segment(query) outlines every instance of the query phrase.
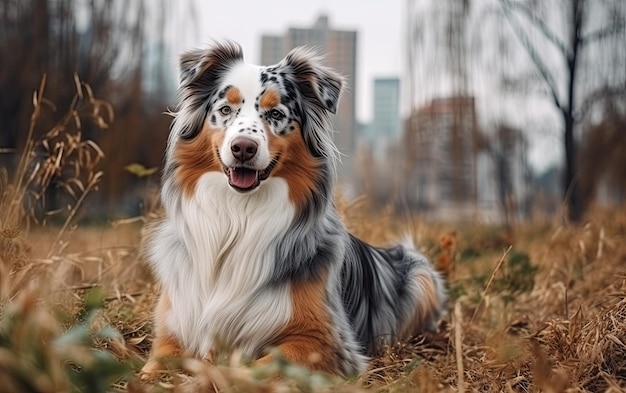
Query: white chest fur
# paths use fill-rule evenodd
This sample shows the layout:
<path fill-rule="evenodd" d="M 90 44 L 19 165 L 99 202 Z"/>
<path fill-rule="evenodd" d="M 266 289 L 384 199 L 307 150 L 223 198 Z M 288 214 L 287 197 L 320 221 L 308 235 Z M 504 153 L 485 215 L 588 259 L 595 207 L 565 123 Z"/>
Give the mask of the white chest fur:
<path fill-rule="evenodd" d="M 207 356 L 212 351 L 239 349 L 246 356 L 256 356 L 263 345 L 272 339 L 276 330 L 287 322 L 291 314 L 291 304 L 288 285 L 267 287 L 275 261 L 274 255 L 276 241 L 285 234 L 295 214 L 288 197 L 288 186 L 283 179 L 268 178 L 253 194 L 239 194 L 229 188 L 223 173 L 208 173 L 200 178 L 193 198 L 182 201 L 180 212 L 168 212 L 168 219 L 160 228 L 153 241 L 151 262 L 160 281 L 170 297 L 171 312 L 167 320 L 168 328 L 176 334 L 184 347 L 196 356 Z"/>

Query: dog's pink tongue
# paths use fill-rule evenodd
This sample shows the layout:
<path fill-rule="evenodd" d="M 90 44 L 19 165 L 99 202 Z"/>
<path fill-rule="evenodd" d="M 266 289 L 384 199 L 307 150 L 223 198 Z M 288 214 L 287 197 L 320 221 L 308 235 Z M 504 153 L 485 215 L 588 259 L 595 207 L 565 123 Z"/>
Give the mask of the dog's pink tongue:
<path fill-rule="evenodd" d="M 251 187 L 255 184 L 257 177 L 257 171 L 252 170 L 244 168 L 239 168 L 231 170 L 231 184 L 239 188 L 246 189 Z"/>

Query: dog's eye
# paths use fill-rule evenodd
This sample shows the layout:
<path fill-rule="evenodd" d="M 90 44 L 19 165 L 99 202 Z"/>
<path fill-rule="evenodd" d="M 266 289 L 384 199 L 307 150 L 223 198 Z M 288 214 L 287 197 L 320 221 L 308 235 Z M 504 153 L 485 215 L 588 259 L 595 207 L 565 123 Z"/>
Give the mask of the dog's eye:
<path fill-rule="evenodd" d="M 220 113 L 225 116 L 231 114 L 232 110 L 232 108 L 230 106 L 226 105 L 222 107 L 219 110 Z"/>
<path fill-rule="evenodd" d="M 269 118 L 279 121 L 285 118 L 285 114 L 281 111 L 277 109 L 274 109 L 269 112 Z"/>

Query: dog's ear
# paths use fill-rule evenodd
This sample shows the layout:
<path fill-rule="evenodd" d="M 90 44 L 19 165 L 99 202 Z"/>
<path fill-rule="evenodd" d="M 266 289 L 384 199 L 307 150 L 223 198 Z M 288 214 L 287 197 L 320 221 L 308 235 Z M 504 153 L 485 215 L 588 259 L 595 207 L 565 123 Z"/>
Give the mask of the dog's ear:
<path fill-rule="evenodd" d="M 336 113 L 343 82 L 343 78 L 334 71 L 321 65 L 320 58 L 310 49 L 301 47 L 293 49 L 285 58 L 284 63 L 290 68 L 297 84 L 304 97 L 316 105 L 327 110 L 332 113 Z"/>
<path fill-rule="evenodd" d="M 206 51 L 198 49 L 194 49 L 186 52 L 181 55 L 180 60 L 179 67 L 180 71 L 179 76 L 179 81 L 181 85 L 186 84 L 190 82 L 198 75 L 203 63 L 203 59 L 205 55 Z"/>
<path fill-rule="evenodd" d="M 293 86 L 297 92 L 293 92 L 300 98 L 296 110 L 300 118 L 303 136 L 311 154 L 317 157 L 329 157 L 329 164 L 333 166 L 338 156 L 338 151 L 333 142 L 332 135 L 331 113 L 336 113 L 343 84 L 343 77 L 334 71 L 322 65 L 320 59 L 312 50 L 300 47 L 290 51 L 279 66 L 290 82 L 288 86 Z"/>
<path fill-rule="evenodd" d="M 192 139 L 201 131 L 207 113 L 211 110 L 212 98 L 219 88 L 220 82 L 226 71 L 236 63 L 243 61 L 243 52 L 238 44 L 228 41 L 214 43 L 209 49 L 198 49 L 186 52 L 180 57 L 180 82 L 178 98 L 178 109 L 171 130 L 184 139 Z"/>
<path fill-rule="evenodd" d="M 220 41 L 215 43 L 208 49 L 196 49 L 183 53 L 180 58 L 180 84 L 183 85 L 191 83 L 200 79 L 208 72 L 211 74 L 216 74 L 220 71 L 226 69 L 233 63 L 243 60 L 243 53 L 241 48 L 238 44 L 231 41 Z"/>

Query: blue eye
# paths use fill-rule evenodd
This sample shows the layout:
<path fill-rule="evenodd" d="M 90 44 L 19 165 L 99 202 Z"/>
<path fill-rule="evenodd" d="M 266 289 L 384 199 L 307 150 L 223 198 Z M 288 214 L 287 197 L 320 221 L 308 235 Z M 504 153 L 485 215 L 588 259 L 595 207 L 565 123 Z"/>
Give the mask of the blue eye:
<path fill-rule="evenodd" d="M 220 113 L 225 116 L 231 114 L 232 112 L 232 108 L 230 106 L 226 105 L 222 107 L 219 110 Z"/>

